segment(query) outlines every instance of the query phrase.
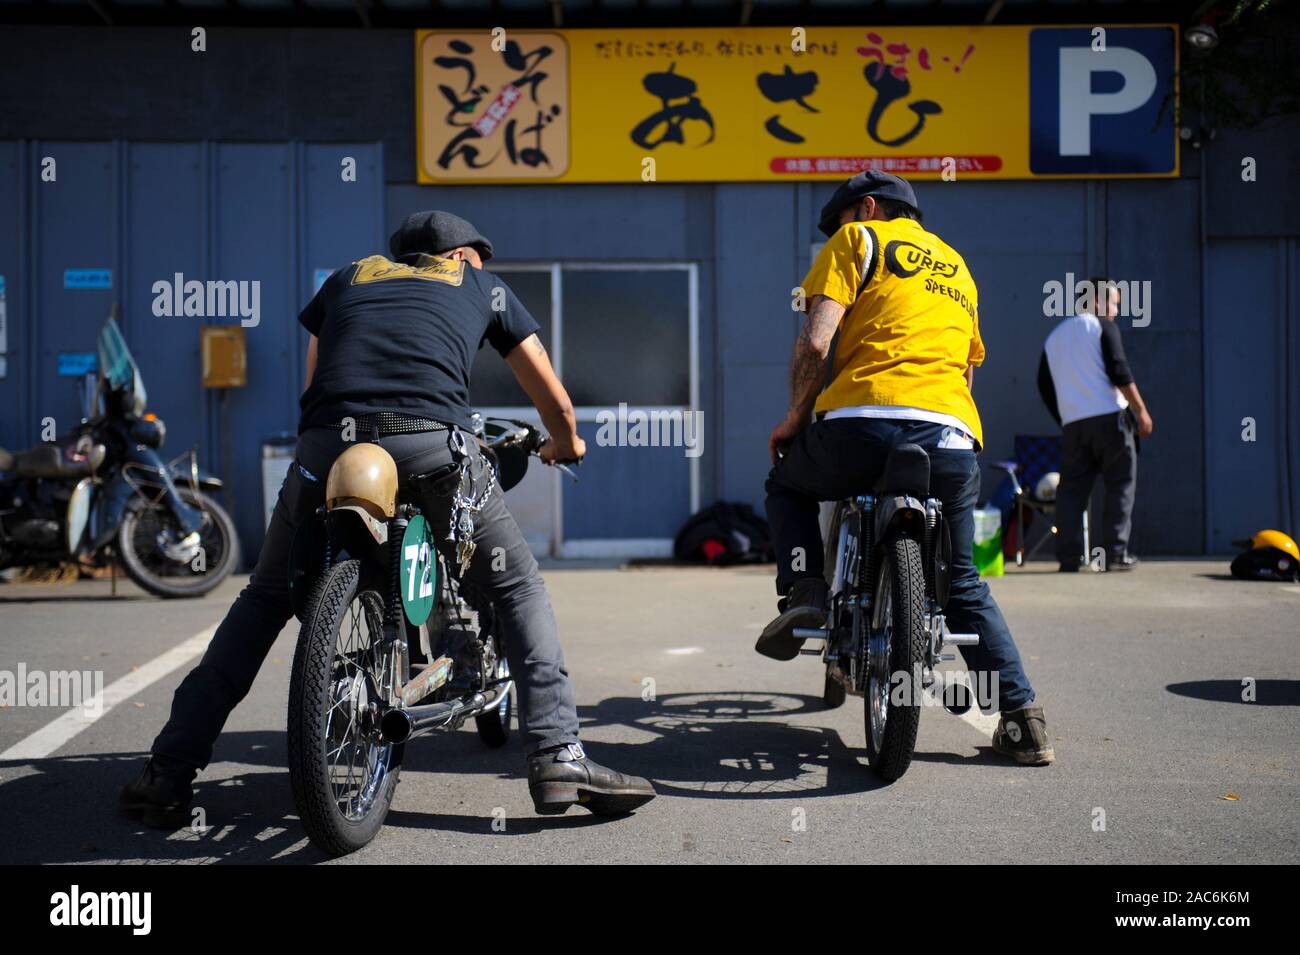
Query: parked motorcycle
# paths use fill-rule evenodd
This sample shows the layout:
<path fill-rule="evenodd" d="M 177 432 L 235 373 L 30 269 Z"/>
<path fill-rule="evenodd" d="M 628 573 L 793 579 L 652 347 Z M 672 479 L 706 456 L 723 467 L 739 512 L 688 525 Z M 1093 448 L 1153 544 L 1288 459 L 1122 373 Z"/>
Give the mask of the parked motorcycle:
<path fill-rule="evenodd" d="M 369 844 L 383 825 L 397 786 L 405 745 L 413 739 L 437 729 L 456 730 L 472 717 L 483 742 L 497 748 L 508 741 L 514 704 L 514 685 L 492 602 L 460 574 L 459 566 L 467 566 L 474 513 L 485 499 L 461 473 L 451 520 L 456 560 L 448 560 L 434 543 L 447 537 L 448 528 L 432 528 L 412 500 L 409 485 L 396 490 L 393 504 L 373 499 L 374 474 L 390 474 L 396 488 L 396 465 L 378 444 L 361 444 L 348 449 L 334 462 L 326 483 L 327 504 L 298 529 L 291 558 L 290 590 L 301 625 L 292 670 L 287 723 L 290 778 L 299 815 L 313 844 L 335 857 Z M 548 438 L 536 428 L 517 421 L 489 421 L 476 434 L 489 452 L 492 474 L 487 493 L 500 493 L 521 481 L 530 461 Z M 364 471 L 367 476 L 351 487 L 348 476 Z"/>
<path fill-rule="evenodd" d="M 950 588 L 951 543 L 940 500 L 931 496 L 929 455 L 918 445 L 904 443 L 891 451 L 875 493 L 836 503 L 826 541 L 826 568 L 830 595 L 827 628 L 795 628 L 794 636 L 823 641 L 822 646 L 803 649 L 802 653 L 822 656 L 826 669 L 823 698 L 828 707 L 843 705 L 847 694 L 863 697 L 867 760 L 874 772 L 889 783 L 905 774 L 914 752 L 925 692 L 934 685 L 936 664 L 954 657 L 944 647 L 978 644 L 978 634 L 953 634 L 947 630 L 943 612 Z M 957 716 L 971 708 L 972 695 L 956 684 L 941 697 L 945 709 Z"/>
<path fill-rule="evenodd" d="M 147 395 L 140 373 L 113 318 L 109 318 L 98 335 L 98 375 L 94 416 L 83 420 L 62 439 L 15 453 L 0 449 L 0 569 L 72 561 L 84 566 L 103 567 L 118 559 L 127 575 L 143 589 L 160 597 L 192 597 L 208 593 L 229 575 L 239 561 L 235 525 L 226 511 L 204 492 L 219 490 L 223 482 L 199 468 L 193 450 L 164 463 L 158 451 L 165 439 L 165 423 L 146 409 Z"/>

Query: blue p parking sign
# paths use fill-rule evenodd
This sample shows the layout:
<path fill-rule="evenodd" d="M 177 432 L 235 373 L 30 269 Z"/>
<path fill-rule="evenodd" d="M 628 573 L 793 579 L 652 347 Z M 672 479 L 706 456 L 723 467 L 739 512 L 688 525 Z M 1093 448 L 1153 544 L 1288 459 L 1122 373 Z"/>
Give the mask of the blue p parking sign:
<path fill-rule="evenodd" d="M 1106 27 L 1102 37 L 1094 36 L 1094 28 L 1037 28 L 1030 33 L 1030 168 L 1034 174 L 1110 175 L 1175 173 L 1177 166 L 1174 90 L 1176 66 L 1176 31 L 1169 27 Z"/>

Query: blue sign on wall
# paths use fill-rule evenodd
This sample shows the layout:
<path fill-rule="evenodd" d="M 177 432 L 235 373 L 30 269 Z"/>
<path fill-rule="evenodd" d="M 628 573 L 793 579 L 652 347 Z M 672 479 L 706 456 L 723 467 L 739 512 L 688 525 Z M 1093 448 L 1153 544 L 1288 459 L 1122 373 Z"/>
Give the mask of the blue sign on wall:
<path fill-rule="evenodd" d="M 112 269 L 64 269 L 64 289 L 112 289 Z"/>
<path fill-rule="evenodd" d="M 93 352 L 59 352 L 58 357 L 58 375 L 65 377 L 80 377 L 87 374 L 94 374 L 97 369 L 97 355 Z"/>
<path fill-rule="evenodd" d="M 1094 28 L 1035 28 L 1030 35 L 1030 169 L 1037 174 L 1105 174 L 1170 173 L 1177 169 L 1173 95 L 1176 65 L 1176 32 L 1169 27 L 1105 27 L 1104 37 L 1094 37 Z M 1104 48 L 1097 49 L 1098 40 L 1104 41 Z"/>

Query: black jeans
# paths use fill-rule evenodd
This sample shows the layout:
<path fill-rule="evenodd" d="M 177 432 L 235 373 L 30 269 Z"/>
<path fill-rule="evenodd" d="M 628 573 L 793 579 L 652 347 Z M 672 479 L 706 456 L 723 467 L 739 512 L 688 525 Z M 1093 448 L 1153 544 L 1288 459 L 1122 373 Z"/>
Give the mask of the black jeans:
<path fill-rule="evenodd" d="M 1131 419 L 1126 410 L 1069 422 L 1063 427 L 1062 464 L 1056 499 L 1055 519 L 1058 529 L 1057 556 L 1060 563 L 1076 563 L 1082 557 L 1087 562 L 1093 555 L 1082 555 L 1081 534 L 1083 513 L 1091 496 L 1096 477 L 1100 474 L 1105 488 L 1105 499 L 1100 538 L 1109 562 L 1127 555 L 1137 478 L 1137 457 L 1136 440 Z"/>
<path fill-rule="evenodd" d="M 297 526 L 324 502 L 324 482 L 332 463 L 348 446 L 339 430 L 318 427 L 301 434 L 296 458 L 283 485 L 252 577 L 223 621 L 199 664 L 187 676 L 175 693 L 170 718 L 152 746 L 152 751 L 200 767 L 208 765 L 215 742 L 233 708 L 246 696 L 272 644 L 292 615 L 287 581 L 290 549 Z M 508 661 L 518 688 L 525 753 L 578 740 L 578 722 L 573 694 L 559 639 L 554 615 L 533 555 L 505 505 L 499 484 L 476 519 L 474 538 L 477 546 L 466 577 L 492 597 L 504 635 Z M 396 459 L 400 478 L 431 472 L 454 460 L 447 431 L 387 436 L 378 442 Z M 417 502 L 446 554 L 451 498 L 430 493 Z M 473 461 L 479 478 L 488 464 L 477 454 Z M 467 446 L 476 447 L 473 438 L 466 434 Z"/>
<path fill-rule="evenodd" d="M 959 647 L 976 680 L 979 674 L 997 673 L 998 709 L 1007 712 L 1032 704 L 1035 697 L 1009 629 L 986 584 L 973 564 L 974 509 L 981 485 L 978 461 L 975 451 L 937 448 L 945 426 L 928 422 L 887 419 L 846 418 L 817 421 L 801 433 L 766 481 L 767 509 L 778 564 L 777 591 L 784 596 L 797 578 L 823 578 L 824 554 L 818 517 L 820 501 L 836 501 L 872 492 L 891 448 L 900 443 L 916 443 L 928 451 L 931 467 L 931 493 L 941 501 L 952 543 L 951 586 L 945 614 L 952 633 L 979 633 L 979 645 Z"/>

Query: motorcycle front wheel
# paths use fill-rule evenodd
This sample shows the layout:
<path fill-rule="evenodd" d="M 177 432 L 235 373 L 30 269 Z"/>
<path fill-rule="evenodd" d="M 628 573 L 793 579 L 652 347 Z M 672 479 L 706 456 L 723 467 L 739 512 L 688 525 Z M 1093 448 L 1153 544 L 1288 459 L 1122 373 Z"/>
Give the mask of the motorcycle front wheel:
<path fill-rule="evenodd" d="M 921 678 L 928 637 L 926 627 L 926 593 L 920 541 L 905 530 L 885 542 L 882 565 L 879 571 L 871 630 L 868 636 L 867 691 L 864 698 L 867 760 L 874 772 L 886 782 L 894 782 L 906 772 L 913 757 L 923 703 Z"/>
<path fill-rule="evenodd" d="M 181 538 L 179 524 L 165 501 L 141 501 L 127 509 L 118 531 L 116 549 L 124 570 L 129 578 L 147 592 L 163 598 L 197 597 L 208 593 L 226 579 L 238 564 L 239 550 L 235 526 L 229 514 L 211 498 L 184 487 L 176 489 L 185 504 L 205 515 L 197 543 L 186 543 Z"/>
<path fill-rule="evenodd" d="M 384 603 L 379 593 L 361 587 L 359 561 L 351 560 L 337 564 L 322 577 L 309 601 L 294 656 L 287 718 L 288 758 L 291 785 L 299 816 L 312 843 L 334 858 L 367 845 L 382 828 L 399 778 L 402 746 L 383 742 L 380 727 L 384 699 L 391 691 L 392 666 L 383 647 Z"/>

